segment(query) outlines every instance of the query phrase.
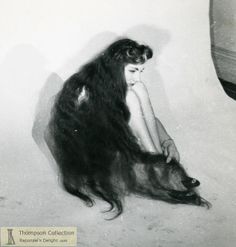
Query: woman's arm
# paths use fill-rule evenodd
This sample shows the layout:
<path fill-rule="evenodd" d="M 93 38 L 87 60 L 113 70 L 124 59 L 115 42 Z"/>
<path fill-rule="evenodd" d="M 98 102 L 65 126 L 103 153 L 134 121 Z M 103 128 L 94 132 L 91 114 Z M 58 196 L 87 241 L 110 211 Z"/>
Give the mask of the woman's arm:
<path fill-rule="evenodd" d="M 126 98 L 126 102 L 131 114 L 129 124 L 135 136 L 140 139 L 141 143 L 146 150 L 150 152 L 157 152 L 157 151 L 153 142 L 150 134 L 145 121 L 140 101 L 136 93 L 132 90 L 128 90 Z"/>
<path fill-rule="evenodd" d="M 164 139 L 162 141 L 161 137 L 165 138 L 164 137 L 164 132 L 163 135 L 160 127 L 161 135 L 160 135 L 159 131 L 159 127 L 157 127 L 156 119 L 155 118 L 154 111 L 152 107 L 148 93 L 148 92 L 145 86 L 142 82 L 137 82 L 132 88 L 136 93 L 138 96 L 140 100 L 142 109 L 144 114 L 145 120 L 150 133 L 153 141 L 155 145 L 157 150 L 161 153 L 162 153 L 161 143 Z"/>
<path fill-rule="evenodd" d="M 178 151 L 175 145 L 174 141 L 168 134 L 164 127 L 160 121 L 157 117 L 155 117 L 156 121 L 156 123 L 159 135 L 160 135 L 161 145 L 164 155 L 167 156 L 167 163 L 171 161 L 172 158 L 179 162 L 180 160 L 180 156 Z"/>
<path fill-rule="evenodd" d="M 171 139 L 171 138 L 167 132 L 163 125 L 157 117 L 155 116 L 156 125 L 160 140 L 161 144 L 165 141 Z"/>
<path fill-rule="evenodd" d="M 154 111 L 151 103 L 147 89 L 143 83 L 139 81 L 139 83 L 134 84 L 133 89 L 137 94 L 140 100 L 142 109 L 144 113 L 146 123 L 150 133 L 152 139 L 155 144 L 156 148 L 162 150 L 160 153 L 163 151 L 164 155 L 167 156 L 167 162 L 168 162 L 173 158 L 177 160 L 178 162 L 180 159 L 179 154 L 174 142 L 169 135 L 160 121 L 157 117 L 155 117 Z"/>

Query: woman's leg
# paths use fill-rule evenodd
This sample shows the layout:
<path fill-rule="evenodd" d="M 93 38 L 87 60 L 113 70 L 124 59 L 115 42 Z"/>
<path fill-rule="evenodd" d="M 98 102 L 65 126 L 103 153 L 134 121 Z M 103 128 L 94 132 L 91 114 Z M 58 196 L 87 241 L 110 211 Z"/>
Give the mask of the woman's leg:
<path fill-rule="evenodd" d="M 126 102 L 129 108 L 131 115 L 129 124 L 135 136 L 140 140 L 142 145 L 145 149 L 146 150 L 150 152 L 159 152 L 159 150 L 157 150 L 150 134 L 144 118 L 144 115 L 142 109 L 140 100 L 136 93 L 132 90 L 128 90 L 126 98 Z"/>
<path fill-rule="evenodd" d="M 147 90 L 145 86 L 142 82 L 137 82 L 132 88 L 135 92 L 139 98 L 141 105 L 142 111 L 143 111 L 146 123 L 147 126 L 152 139 L 154 144 L 156 148 L 159 153 L 162 153 L 161 143 L 161 139 L 158 131 L 158 127 L 156 121 L 154 113 L 150 100 Z"/>

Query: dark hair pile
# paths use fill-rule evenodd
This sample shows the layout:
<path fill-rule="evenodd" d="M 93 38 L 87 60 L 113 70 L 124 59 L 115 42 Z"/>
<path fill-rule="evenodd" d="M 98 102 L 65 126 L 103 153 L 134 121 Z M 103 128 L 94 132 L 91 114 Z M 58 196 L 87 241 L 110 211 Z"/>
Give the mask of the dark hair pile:
<path fill-rule="evenodd" d="M 206 201 L 199 196 L 193 188 L 200 183 L 196 180 L 189 178 L 182 166 L 173 160 L 167 165 L 163 156 L 143 151 L 128 124 L 130 115 L 126 102 L 127 84 L 124 77 L 124 66 L 128 64 L 142 64 L 153 55 L 151 48 L 145 45 L 141 45 L 131 39 L 122 39 L 113 43 L 92 60 L 82 67 L 65 82 L 55 101 L 48 129 L 50 135 L 45 137 L 54 143 L 49 147 L 60 169 L 62 183 L 66 191 L 80 198 L 89 206 L 94 205 L 94 198 L 99 198 L 109 203 L 111 207 L 109 211 L 116 210 L 115 217 L 122 213 L 124 196 L 130 193 L 141 195 L 149 198 L 162 200 L 172 203 L 182 203 L 200 205 L 209 205 Z"/>

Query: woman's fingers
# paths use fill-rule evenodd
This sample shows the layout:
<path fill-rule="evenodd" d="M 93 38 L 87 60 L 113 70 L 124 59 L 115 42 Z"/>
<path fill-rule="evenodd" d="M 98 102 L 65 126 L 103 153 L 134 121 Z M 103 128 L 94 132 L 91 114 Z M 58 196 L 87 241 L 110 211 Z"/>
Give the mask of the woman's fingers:
<path fill-rule="evenodd" d="M 168 163 L 173 159 L 175 159 L 178 163 L 180 160 L 180 156 L 178 151 L 173 141 L 172 141 L 168 143 L 166 141 L 166 145 L 163 145 L 162 148 L 164 155 L 167 157 L 166 162 Z"/>
<path fill-rule="evenodd" d="M 169 163 L 173 157 L 173 151 L 170 147 L 170 145 L 166 147 L 164 151 L 164 155 L 167 157 L 166 162 Z"/>
<path fill-rule="evenodd" d="M 167 158 L 166 162 L 168 163 L 173 159 L 175 159 L 178 163 L 180 159 L 179 154 L 174 144 L 172 145 L 170 145 L 166 148 Z"/>
<path fill-rule="evenodd" d="M 172 159 L 172 158 L 169 154 L 166 160 L 166 163 L 169 163 Z"/>
<path fill-rule="evenodd" d="M 164 155 L 167 156 L 168 156 L 169 153 L 167 147 L 165 147 L 164 150 Z"/>

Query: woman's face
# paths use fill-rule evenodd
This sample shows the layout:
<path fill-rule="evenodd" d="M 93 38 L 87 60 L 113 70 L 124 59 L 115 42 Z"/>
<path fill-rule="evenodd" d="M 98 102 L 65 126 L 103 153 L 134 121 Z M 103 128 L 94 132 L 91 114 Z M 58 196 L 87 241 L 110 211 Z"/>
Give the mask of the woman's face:
<path fill-rule="evenodd" d="M 126 81 L 129 87 L 135 84 L 136 83 L 141 81 L 141 74 L 144 70 L 145 69 L 144 64 L 127 64 L 124 69 L 124 73 Z"/>

